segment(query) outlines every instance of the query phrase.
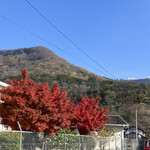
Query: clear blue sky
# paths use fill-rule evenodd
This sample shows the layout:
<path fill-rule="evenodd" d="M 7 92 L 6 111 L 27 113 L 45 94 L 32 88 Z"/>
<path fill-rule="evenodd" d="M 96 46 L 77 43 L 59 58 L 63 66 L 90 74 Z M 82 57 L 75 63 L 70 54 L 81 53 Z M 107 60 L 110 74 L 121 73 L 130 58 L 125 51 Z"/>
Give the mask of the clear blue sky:
<path fill-rule="evenodd" d="M 118 79 L 137 78 L 143 78 L 150 77 L 150 4 L 150 0 L 28 0 L 54 24 L 85 52 L 97 62 L 106 69 Z M 80 61 L 69 56 L 57 49 L 41 40 L 29 33 L 5 20 L 0 17 L 0 50 L 8 49 L 12 49 L 37 46 L 44 46 L 50 49 L 58 55 L 73 64 L 84 68 L 92 72 L 101 76 L 107 76 L 81 62 L 83 61 L 104 72 L 102 69 L 84 55 L 52 27 L 23 0 L 0 0 L 0 14 L 8 18 L 26 28 L 50 42 L 56 45 L 81 60 Z M 113 78 L 108 75 L 107 77 Z"/>

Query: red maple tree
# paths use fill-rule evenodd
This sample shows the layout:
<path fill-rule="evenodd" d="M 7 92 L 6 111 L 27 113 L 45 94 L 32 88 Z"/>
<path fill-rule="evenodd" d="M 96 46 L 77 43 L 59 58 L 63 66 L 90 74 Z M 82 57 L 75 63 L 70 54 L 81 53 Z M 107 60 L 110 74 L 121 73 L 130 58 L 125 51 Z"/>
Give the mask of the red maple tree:
<path fill-rule="evenodd" d="M 10 86 L 8 88 L 0 90 L 2 103 L 0 103 L 0 116 L 2 119 L 2 124 L 8 125 L 9 126 L 14 130 L 18 129 L 17 121 L 20 123 L 22 130 L 26 131 L 43 132 L 51 134 L 49 133 L 55 133 L 58 131 L 58 127 L 60 127 L 64 129 L 70 126 L 71 122 L 72 121 L 70 121 L 74 114 L 73 115 L 74 109 L 74 105 L 69 99 L 67 96 L 67 92 L 64 90 L 60 91 L 59 84 L 55 84 L 52 89 L 53 90 L 49 89 L 48 83 L 39 84 L 30 79 L 28 81 L 27 76 L 27 71 L 23 69 L 22 74 L 23 80 L 21 80 L 9 81 Z"/>
<path fill-rule="evenodd" d="M 108 118 L 110 118 L 106 115 L 108 112 L 108 108 L 104 109 L 103 109 L 102 105 L 100 108 L 99 104 L 100 98 L 98 97 L 94 98 L 93 96 L 90 98 L 86 97 L 88 96 L 82 96 L 81 94 L 81 101 L 76 104 L 75 112 L 75 116 L 72 121 L 72 123 L 74 126 L 75 124 L 78 129 L 81 135 L 86 135 L 90 133 L 90 131 L 94 131 L 103 129 Z"/>

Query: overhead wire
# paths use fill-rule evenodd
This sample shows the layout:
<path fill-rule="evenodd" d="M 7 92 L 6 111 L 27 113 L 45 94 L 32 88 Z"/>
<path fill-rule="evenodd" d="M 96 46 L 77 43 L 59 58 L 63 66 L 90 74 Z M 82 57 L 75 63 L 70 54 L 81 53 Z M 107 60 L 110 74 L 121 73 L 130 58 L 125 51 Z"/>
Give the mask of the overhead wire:
<path fill-rule="evenodd" d="M 0 17 L 17 26 L 27 32 L 31 34 L 41 40 L 52 46 L 66 54 L 73 58 L 78 60 L 79 61 L 83 63 L 89 67 L 94 69 L 95 70 L 96 70 L 105 75 L 107 75 L 107 74 L 92 66 L 82 60 L 81 60 L 67 52 L 61 48 L 57 46 L 54 44 L 53 44 L 42 37 L 34 33 L 28 29 L 18 24 L 6 17 L 0 14 Z"/>
<path fill-rule="evenodd" d="M 108 74 L 111 76 L 116 79 L 116 77 L 101 65 L 91 57 L 83 50 L 76 44 L 67 36 L 66 35 L 65 33 L 61 31 L 58 27 L 54 25 L 55 24 L 51 22 L 53 21 L 51 21 L 44 15 L 35 7 L 27 0 L 25 0 L 32 8 L 33 9 L 43 18 L 54 28 L 64 37 L 75 47 L 79 50 L 91 60 L 98 66 Z"/>

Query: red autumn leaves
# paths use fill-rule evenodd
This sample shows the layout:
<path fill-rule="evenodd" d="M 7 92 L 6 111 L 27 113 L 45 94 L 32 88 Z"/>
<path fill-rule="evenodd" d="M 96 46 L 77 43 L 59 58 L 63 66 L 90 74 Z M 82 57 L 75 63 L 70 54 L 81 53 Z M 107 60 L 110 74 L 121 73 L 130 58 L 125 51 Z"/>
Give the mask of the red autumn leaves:
<path fill-rule="evenodd" d="M 12 81 L 14 82 L 9 81 L 10 86 L 8 88 L 0 90 L 1 96 L 1 100 L 4 103 L 0 103 L 0 116 L 2 119 L 2 123 L 9 126 L 15 130 L 18 128 L 17 121 L 21 124 L 22 130 L 26 131 L 43 132 L 50 134 L 58 132 L 59 127 L 63 129 L 70 128 L 72 124 L 76 126 L 81 134 L 88 134 L 92 131 L 103 128 L 108 118 L 107 114 L 109 110 L 99 107 L 99 102 L 100 98 L 95 98 L 93 97 L 89 98 L 81 95 L 81 101 L 75 104 L 67 97 L 67 92 L 64 90 L 60 91 L 59 84 L 55 84 L 51 90 L 47 83 L 39 84 L 38 82 L 37 84 L 32 80 L 27 80 L 27 71 L 23 69 L 22 74 L 23 80 L 18 80 Z"/>
<path fill-rule="evenodd" d="M 99 107 L 99 102 L 100 98 L 99 97 L 95 98 L 93 97 L 89 98 L 81 95 L 81 101 L 78 103 L 77 104 L 75 112 L 75 116 L 72 121 L 73 123 L 77 125 L 79 132 L 84 135 L 89 134 L 90 131 L 100 130 L 104 128 L 106 121 L 108 118 L 109 117 L 105 114 L 108 113 L 108 109 L 105 109 L 105 110 L 101 107 Z"/>

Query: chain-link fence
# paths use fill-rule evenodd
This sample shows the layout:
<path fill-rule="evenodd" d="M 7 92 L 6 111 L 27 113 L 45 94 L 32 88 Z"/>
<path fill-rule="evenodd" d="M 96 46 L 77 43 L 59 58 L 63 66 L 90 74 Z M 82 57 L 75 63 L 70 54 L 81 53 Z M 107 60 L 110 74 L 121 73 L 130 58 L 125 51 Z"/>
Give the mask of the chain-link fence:
<path fill-rule="evenodd" d="M 78 135 L 60 134 L 56 134 L 50 135 L 52 136 L 43 133 L 23 132 L 22 133 L 12 131 L 14 132 L 0 132 L 0 150 L 143 150 L 144 146 L 144 141 L 140 141 L 133 139 L 119 139 L 114 136 L 105 138 L 104 137 L 94 136 Z"/>

